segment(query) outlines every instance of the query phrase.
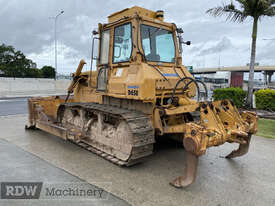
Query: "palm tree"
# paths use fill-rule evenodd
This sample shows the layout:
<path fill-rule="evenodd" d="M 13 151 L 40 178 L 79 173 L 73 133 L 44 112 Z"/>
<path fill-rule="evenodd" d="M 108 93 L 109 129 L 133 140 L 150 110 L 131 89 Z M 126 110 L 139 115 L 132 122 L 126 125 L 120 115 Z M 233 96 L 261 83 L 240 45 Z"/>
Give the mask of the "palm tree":
<path fill-rule="evenodd" d="M 248 17 L 252 17 L 253 21 L 252 40 L 251 52 L 250 65 L 249 76 L 248 87 L 247 106 L 252 108 L 253 86 L 254 74 L 254 70 L 256 51 L 256 42 L 257 38 L 258 22 L 262 17 L 267 16 L 271 17 L 275 15 L 275 0 L 235 0 L 238 4 L 238 8 L 232 1 L 228 4 L 223 4 L 214 8 L 207 10 L 206 13 L 208 13 L 215 17 L 219 17 L 223 15 L 227 16 L 226 20 L 229 20 L 234 22 L 241 23 Z"/>

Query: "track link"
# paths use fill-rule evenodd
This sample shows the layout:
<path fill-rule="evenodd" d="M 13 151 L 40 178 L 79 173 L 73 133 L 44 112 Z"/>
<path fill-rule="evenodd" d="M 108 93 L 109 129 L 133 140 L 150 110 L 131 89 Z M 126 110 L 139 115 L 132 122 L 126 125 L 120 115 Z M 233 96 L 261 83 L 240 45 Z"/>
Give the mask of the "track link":
<path fill-rule="evenodd" d="M 148 156 L 152 154 L 153 150 L 153 145 L 155 142 L 153 129 L 151 125 L 150 119 L 144 114 L 142 112 L 129 110 L 108 105 L 93 103 L 67 103 L 60 106 L 67 109 L 81 108 L 87 111 L 101 113 L 110 116 L 119 120 L 123 120 L 127 122 L 133 135 L 133 142 L 132 147 L 131 154 L 127 160 L 120 159 L 113 154 L 108 153 L 101 149 L 101 148 L 110 146 L 106 145 L 102 145 L 102 142 L 99 142 L 95 139 L 87 141 L 87 134 L 81 132 L 81 137 L 78 139 L 68 139 L 79 146 L 100 156 L 115 164 L 122 166 L 130 166 L 144 161 Z M 76 132 L 75 132 L 70 133 L 75 136 Z M 59 123 L 59 124 L 63 124 L 61 122 L 62 116 Z M 60 126 L 65 127 L 64 124 Z M 82 128 L 77 128 L 80 130 Z"/>

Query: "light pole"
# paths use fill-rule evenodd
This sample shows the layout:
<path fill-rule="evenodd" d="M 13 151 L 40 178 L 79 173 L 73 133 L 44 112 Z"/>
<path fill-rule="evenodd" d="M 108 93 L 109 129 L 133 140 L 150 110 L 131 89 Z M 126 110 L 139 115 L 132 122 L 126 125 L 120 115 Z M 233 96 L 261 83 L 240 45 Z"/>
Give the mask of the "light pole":
<path fill-rule="evenodd" d="M 57 77 L 57 34 L 56 27 L 57 19 L 60 15 L 64 13 L 63 9 L 62 11 L 55 16 L 56 17 L 50 17 L 50 19 L 54 19 L 55 23 L 54 21 L 54 29 L 55 45 L 55 81 Z"/>

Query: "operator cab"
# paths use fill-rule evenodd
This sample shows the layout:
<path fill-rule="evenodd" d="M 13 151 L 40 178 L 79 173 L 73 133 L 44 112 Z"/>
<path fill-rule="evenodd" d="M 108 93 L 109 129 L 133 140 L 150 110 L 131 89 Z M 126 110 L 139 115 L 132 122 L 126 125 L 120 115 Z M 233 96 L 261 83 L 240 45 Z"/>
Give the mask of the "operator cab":
<path fill-rule="evenodd" d="M 131 63 L 148 63 L 148 65 L 163 67 L 180 67 L 182 62 L 181 57 L 181 46 L 178 45 L 182 43 L 180 36 L 182 30 L 177 28 L 175 24 L 163 22 L 163 11 L 154 12 L 137 6 L 117 12 L 109 16 L 107 24 L 99 24 L 98 31 L 99 37 L 95 36 L 93 40 L 98 39 L 99 41 L 98 58 L 92 56 L 92 60 L 97 60 L 97 83 L 96 87 L 97 91 L 105 92 L 107 89 L 107 84 L 110 71 L 115 71 L 115 77 L 121 77 L 121 68 L 129 67 Z"/>

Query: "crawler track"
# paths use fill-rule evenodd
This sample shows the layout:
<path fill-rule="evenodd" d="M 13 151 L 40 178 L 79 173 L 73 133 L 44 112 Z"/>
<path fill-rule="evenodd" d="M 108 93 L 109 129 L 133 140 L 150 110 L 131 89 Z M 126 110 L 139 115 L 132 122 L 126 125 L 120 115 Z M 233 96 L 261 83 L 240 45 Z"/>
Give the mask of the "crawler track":
<path fill-rule="evenodd" d="M 81 147 L 98 155 L 118 165 L 123 166 L 130 166 L 137 163 L 141 162 L 148 156 L 152 154 L 153 149 L 154 137 L 154 133 L 149 118 L 141 112 L 124 109 L 112 106 L 93 103 L 68 103 L 60 105 L 63 111 L 59 112 L 59 117 L 58 117 L 60 126 L 66 128 L 68 132 L 69 136 L 76 137 L 78 136 L 78 138 L 68 138 L 68 139 Z M 116 154 L 119 152 L 116 147 L 111 145 L 109 141 L 103 142 L 108 138 L 92 138 L 88 131 L 84 131 L 83 127 L 81 128 L 78 126 L 70 124 L 64 124 L 63 117 L 64 119 L 64 111 L 66 110 L 74 111 L 72 110 L 84 111 L 84 113 L 94 113 L 98 115 L 104 115 L 104 118 L 110 117 L 118 123 L 123 121 L 127 123 L 131 132 L 130 139 L 126 141 L 130 141 L 130 152 L 127 157 L 123 158 Z M 124 150 L 126 146 L 129 148 L 129 144 L 124 146 L 123 143 L 119 146 Z M 114 134 L 114 138 L 118 134 Z M 113 145 L 116 145 L 115 141 Z"/>

